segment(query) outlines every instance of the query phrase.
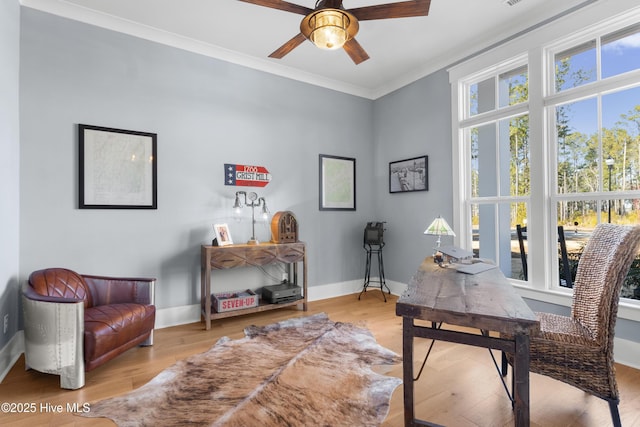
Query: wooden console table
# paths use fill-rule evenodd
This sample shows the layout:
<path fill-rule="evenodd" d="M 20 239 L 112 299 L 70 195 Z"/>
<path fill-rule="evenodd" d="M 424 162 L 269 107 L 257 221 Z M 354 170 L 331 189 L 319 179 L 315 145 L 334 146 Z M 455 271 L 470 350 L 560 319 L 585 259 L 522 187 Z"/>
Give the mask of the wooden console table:
<path fill-rule="evenodd" d="M 224 246 L 201 245 L 201 297 L 202 317 L 204 318 L 207 331 L 211 326 L 211 320 L 216 319 L 241 315 L 256 312 L 282 308 L 302 304 L 303 310 L 307 312 L 307 272 L 306 249 L 304 242 L 278 244 L 270 243 L 262 243 L 257 245 L 239 244 Z M 298 262 L 303 263 L 302 288 L 303 297 L 298 300 L 276 304 L 272 304 L 261 301 L 257 307 L 219 313 L 212 312 L 211 285 L 211 271 L 216 270 L 252 266 L 261 266 L 276 263 L 284 263 L 289 265 L 289 279 L 293 278 L 292 283 L 298 284 Z"/>

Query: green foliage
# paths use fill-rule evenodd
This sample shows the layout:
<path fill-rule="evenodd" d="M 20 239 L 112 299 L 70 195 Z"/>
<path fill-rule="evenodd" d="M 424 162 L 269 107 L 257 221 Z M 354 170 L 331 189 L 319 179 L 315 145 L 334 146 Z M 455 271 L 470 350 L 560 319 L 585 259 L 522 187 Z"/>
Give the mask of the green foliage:
<path fill-rule="evenodd" d="M 630 270 L 623 284 L 621 293 L 621 297 L 636 299 L 640 299 L 640 257 L 636 257 L 632 263 Z"/>
<path fill-rule="evenodd" d="M 621 297 L 635 299 L 640 299 L 640 255 L 638 255 L 632 262 L 630 269 L 623 283 L 621 291 Z M 578 252 L 570 253 L 568 254 L 568 258 L 573 284 L 575 281 L 579 259 L 584 248 L 583 244 Z M 563 267 L 559 258 L 559 270 L 561 278 L 563 278 Z"/>

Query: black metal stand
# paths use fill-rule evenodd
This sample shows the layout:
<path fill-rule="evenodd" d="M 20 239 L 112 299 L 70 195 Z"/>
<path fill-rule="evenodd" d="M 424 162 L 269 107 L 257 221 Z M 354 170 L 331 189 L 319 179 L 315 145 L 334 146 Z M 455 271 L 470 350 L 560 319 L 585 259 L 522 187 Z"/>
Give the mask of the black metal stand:
<path fill-rule="evenodd" d="M 366 267 L 363 288 L 358 297 L 359 301 L 362 294 L 366 292 L 371 282 L 372 283 L 378 283 L 385 302 L 387 302 L 386 297 L 384 294 L 384 289 L 385 287 L 390 295 L 390 288 L 386 285 L 384 273 L 384 267 L 382 253 L 382 249 L 384 246 L 384 242 L 378 245 L 365 243 L 363 246 L 366 252 Z M 379 278 L 380 279 L 372 282 L 370 278 L 372 258 L 373 253 L 377 256 L 378 264 Z"/>

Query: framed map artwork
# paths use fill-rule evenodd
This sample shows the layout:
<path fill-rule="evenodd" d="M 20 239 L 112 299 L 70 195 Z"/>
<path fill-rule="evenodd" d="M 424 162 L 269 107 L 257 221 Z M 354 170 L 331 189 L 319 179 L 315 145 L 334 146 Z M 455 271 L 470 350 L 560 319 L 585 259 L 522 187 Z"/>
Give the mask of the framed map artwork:
<path fill-rule="evenodd" d="M 356 210 L 356 191 L 355 158 L 351 158 L 319 154 L 319 210 Z"/>
<path fill-rule="evenodd" d="M 79 140 L 79 209 L 157 209 L 157 134 L 78 124 Z"/>

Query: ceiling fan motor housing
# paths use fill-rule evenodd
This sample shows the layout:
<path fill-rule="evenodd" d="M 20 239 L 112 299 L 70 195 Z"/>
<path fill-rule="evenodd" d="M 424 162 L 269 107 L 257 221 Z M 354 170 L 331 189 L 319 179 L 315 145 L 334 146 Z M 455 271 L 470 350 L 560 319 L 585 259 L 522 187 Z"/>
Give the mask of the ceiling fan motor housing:
<path fill-rule="evenodd" d="M 339 9 L 344 10 L 343 3 L 342 5 L 342 0 L 320 0 L 316 2 L 316 4 L 315 11 L 326 8 Z"/>

